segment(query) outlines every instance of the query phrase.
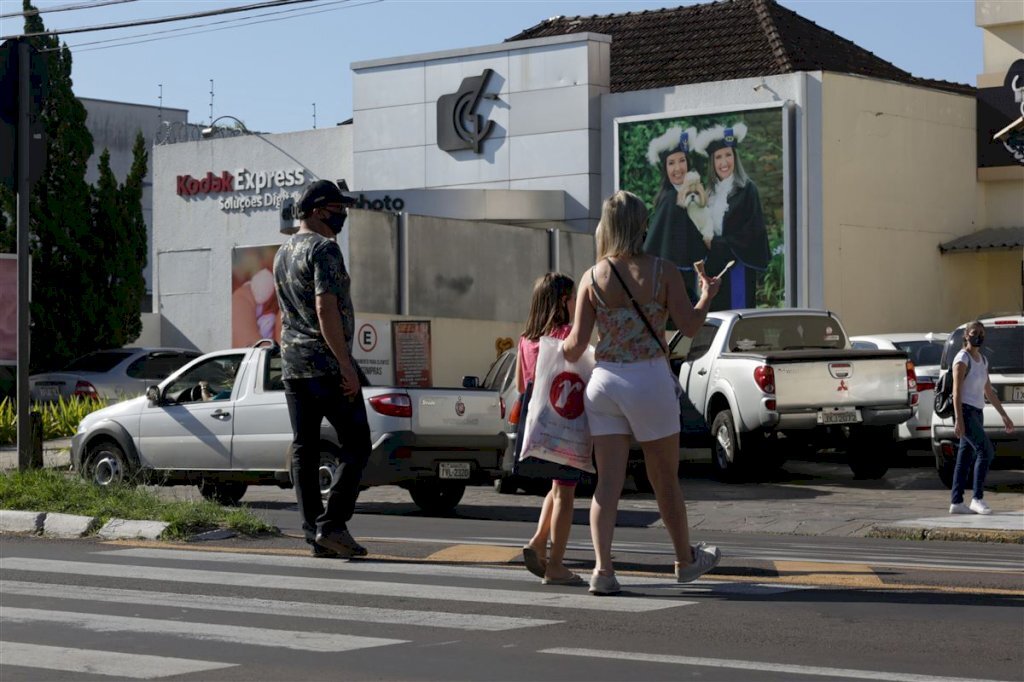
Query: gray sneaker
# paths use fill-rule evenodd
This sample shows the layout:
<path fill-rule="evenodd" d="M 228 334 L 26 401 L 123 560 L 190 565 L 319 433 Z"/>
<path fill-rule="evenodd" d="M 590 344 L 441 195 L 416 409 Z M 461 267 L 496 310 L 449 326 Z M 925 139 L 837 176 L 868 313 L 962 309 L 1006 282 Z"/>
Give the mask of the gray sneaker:
<path fill-rule="evenodd" d="M 368 553 L 367 549 L 356 541 L 348 530 L 342 530 L 325 535 L 318 533 L 316 537 L 316 544 L 326 548 L 335 552 L 342 558 L 357 557 L 366 556 Z"/>
<path fill-rule="evenodd" d="M 674 566 L 677 583 L 689 583 L 715 568 L 720 563 L 721 553 L 717 547 L 701 543 L 692 548 L 693 560 L 689 565 L 682 566 L 677 562 Z"/>
<path fill-rule="evenodd" d="M 603 596 L 619 594 L 621 591 L 621 587 L 614 575 L 604 575 L 596 573 L 591 575 L 589 586 L 589 592 L 594 595 Z"/>

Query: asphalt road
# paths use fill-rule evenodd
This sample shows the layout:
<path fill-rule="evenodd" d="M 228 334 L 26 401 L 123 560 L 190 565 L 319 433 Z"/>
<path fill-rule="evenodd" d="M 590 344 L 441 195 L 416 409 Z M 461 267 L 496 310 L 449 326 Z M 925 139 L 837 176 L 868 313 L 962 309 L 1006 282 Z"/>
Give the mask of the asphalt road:
<path fill-rule="evenodd" d="M 919 682 L 926 679 L 1024 680 L 1024 653 L 1019 645 L 1024 617 L 1020 595 L 829 587 L 744 580 L 706 580 L 685 587 L 651 576 L 622 576 L 625 592 L 621 597 L 592 597 L 582 588 L 542 586 L 523 570 L 380 560 L 320 560 L 284 553 L 158 549 L 87 541 L 65 542 L 9 537 L 3 538 L 0 675 L 3 680 L 153 679 L 178 675 L 183 680 L 303 680 L 307 679 L 468 680 L 794 680 L 862 679 Z"/>

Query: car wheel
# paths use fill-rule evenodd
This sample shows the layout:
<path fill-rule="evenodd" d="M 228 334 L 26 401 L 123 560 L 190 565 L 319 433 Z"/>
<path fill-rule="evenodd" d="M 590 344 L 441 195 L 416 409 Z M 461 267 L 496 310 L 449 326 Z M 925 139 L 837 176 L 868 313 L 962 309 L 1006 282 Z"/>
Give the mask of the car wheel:
<path fill-rule="evenodd" d="M 627 469 L 627 474 L 632 478 L 635 488 L 638 493 L 652 493 L 653 489 L 647 473 L 646 466 L 642 454 L 637 458 L 632 457 Z"/>
<path fill-rule="evenodd" d="M 493 485 L 495 490 L 498 494 L 515 494 L 519 488 L 514 476 L 502 476 L 494 481 Z"/>
<path fill-rule="evenodd" d="M 334 480 L 335 475 L 339 465 L 338 457 L 334 453 L 322 451 L 320 455 L 320 464 L 318 472 L 318 482 L 321 495 L 327 495 Z"/>
<path fill-rule="evenodd" d="M 134 477 L 134 469 L 131 462 L 121 447 L 110 441 L 104 441 L 89 448 L 86 463 L 81 473 L 83 477 L 100 487 L 110 487 L 130 483 Z"/>
<path fill-rule="evenodd" d="M 931 441 L 932 449 L 935 460 L 936 471 L 942 483 L 947 489 L 951 489 L 953 485 L 956 461 L 955 450 L 953 457 L 946 457 L 943 453 L 941 444 Z"/>
<path fill-rule="evenodd" d="M 420 479 L 412 483 L 408 489 L 414 503 L 427 515 L 443 515 L 452 512 L 461 500 L 467 487 L 465 483 L 454 481 L 443 481 L 439 479 Z"/>
<path fill-rule="evenodd" d="M 218 481 L 203 479 L 198 486 L 199 491 L 203 498 L 225 506 L 237 506 L 247 490 L 248 484 L 244 482 L 230 481 Z"/>
<path fill-rule="evenodd" d="M 729 410 L 722 410 L 716 414 L 712 422 L 711 432 L 713 437 L 712 454 L 712 464 L 717 478 L 728 481 L 735 481 L 739 479 L 741 471 L 741 461 L 739 453 L 739 443 L 732 415 Z"/>
<path fill-rule="evenodd" d="M 894 439 L 894 431 L 887 427 L 879 428 L 861 427 L 849 429 L 847 441 L 847 450 L 848 464 L 856 479 L 878 479 L 883 478 L 889 467 L 889 463 L 897 457 L 897 445 Z"/>

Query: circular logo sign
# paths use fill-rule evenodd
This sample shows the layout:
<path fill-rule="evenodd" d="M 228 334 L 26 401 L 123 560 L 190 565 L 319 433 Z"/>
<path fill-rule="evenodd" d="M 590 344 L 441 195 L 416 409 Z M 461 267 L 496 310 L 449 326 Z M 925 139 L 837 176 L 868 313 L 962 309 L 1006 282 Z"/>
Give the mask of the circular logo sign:
<path fill-rule="evenodd" d="M 364 324 L 359 328 L 357 336 L 360 349 L 367 354 L 375 349 L 378 340 L 376 328 L 370 324 Z"/>
<path fill-rule="evenodd" d="M 455 404 L 455 411 L 458 416 L 463 416 L 465 412 L 465 406 L 464 402 L 459 398 Z"/>
<path fill-rule="evenodd" d="M 584 408 L 583 400 L 585 388 L 585 384 L 580 376 L 571 372 L 562 372 L 554 378 L 549 396 L 549 402 L 558 414 L 567 420 L 573 420 L 582 415 Z"/>

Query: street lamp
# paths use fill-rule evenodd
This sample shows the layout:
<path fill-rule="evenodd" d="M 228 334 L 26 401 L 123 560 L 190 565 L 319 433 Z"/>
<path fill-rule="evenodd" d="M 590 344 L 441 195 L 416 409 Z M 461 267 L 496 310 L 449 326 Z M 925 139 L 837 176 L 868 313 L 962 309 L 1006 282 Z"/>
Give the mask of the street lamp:
<path fill-rule="evenodd" d="M 248 130 L 243 121 L 231 115 L 222 115 L 213 120 L 208 127 L 201 129 L 201 136 L 205 139 L 213 136 L 220 130 L 225 130 L 225 128 L 217 128 L 214 124 L 223 119 L 230 119 L 236 122 L 237 126 L 235 130 L 239 130 L 239 134 L 248 135 L 252 134 L 252 132 Z"/>

